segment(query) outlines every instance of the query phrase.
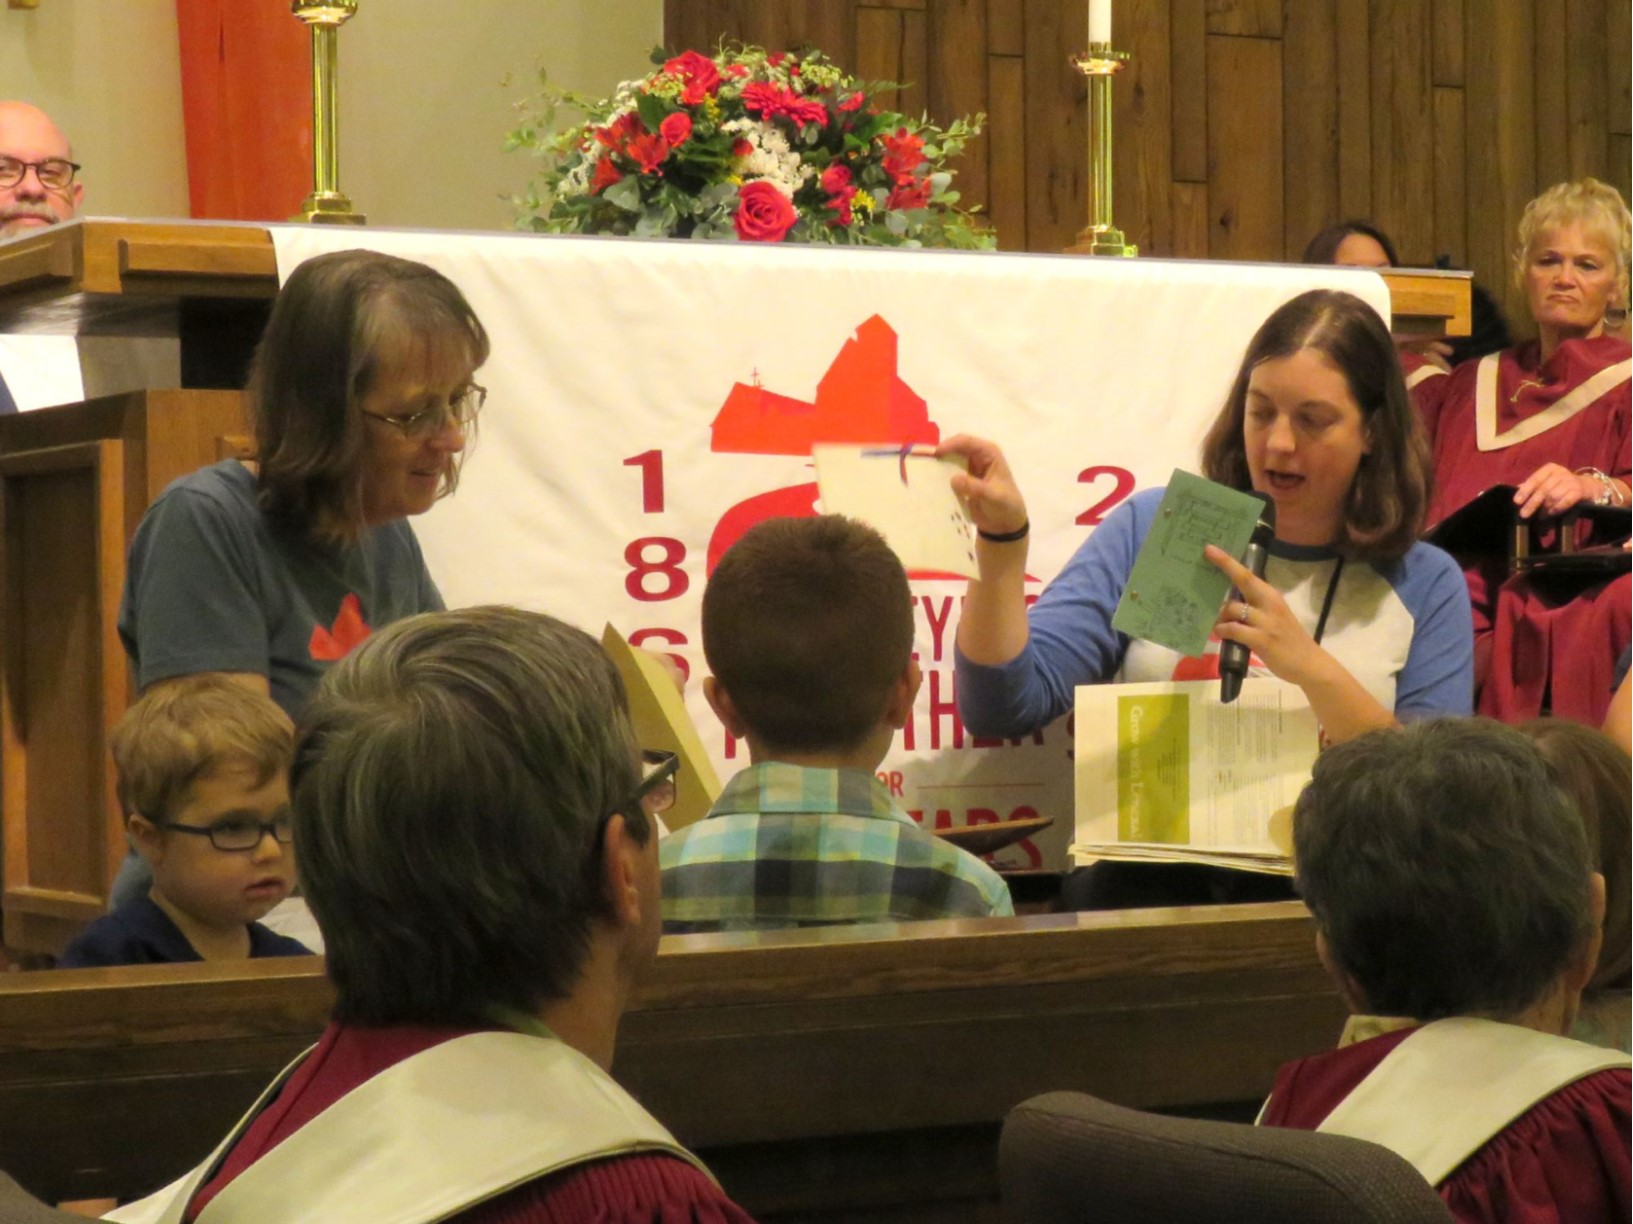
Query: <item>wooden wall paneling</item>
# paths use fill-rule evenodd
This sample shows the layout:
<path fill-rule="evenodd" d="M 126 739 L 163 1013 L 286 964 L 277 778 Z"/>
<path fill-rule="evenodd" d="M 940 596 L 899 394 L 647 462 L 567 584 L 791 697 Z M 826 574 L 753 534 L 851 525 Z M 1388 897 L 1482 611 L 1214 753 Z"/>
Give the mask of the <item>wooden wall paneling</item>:
<path fill-rule="evenodd" d="M 1210 222 L 1207 185 L 1202 183 L 1174 182 L 1171 193 L 1174 231 L 1174 258 L 1208 259 Z"/>
<path fill-rule="evenodd" d="M 853 11 L 856 43 L 856 73 L 863 81 L 903 83 L 902 29 L 901 12 L 875 7 L 858 7 Z M 900 90 L 890 90 L 874 95 L 881 109 L 899 110 Z"/>
<path fill-rule="evenodd" d="M 899 93 L 900 110 L 907 115 L 917 116 L 928 111 L 928 79 L 930 70 L 929 25 L 926 11 L 904 6 L 902 13 L 902 64 L 900 80 L 903 86 Z"/>
<path fill-rule="evenodd" d="M 1533 95 L 1533 4 L 1528 0 L 1465 0 L 1466 146 L 1469 264 L 1477 279 L 1498 298 L 1516 335 L 1529 334 L 1531 323 L 1523 294 L 1513 287 L 1509 273 L 1509 252 L 1520 214 L 1536 189 L 1535 124 Z"/>
<path fill-rule="evenodd" d="M 1025 14 L 1027 111 L 1026 116 L 1027 227 L 1028 250 L 1060 252 L 1073 244 L 1079 231 L 1087 224 L 1087 82 L 1069 63 L 1069 57 L 1086 49 L 1086 5 L 1076 3 L 1063 7 L 1058 0 L 1026 0 Z"/>
<path fill-rule="evenodd" d="M 1618 7 L 1625 14 L 1629 7 L 1626 0 L 1568 0 L 1564 13 L 1565 41 L 1565 77 L 1568 141 L 1567 169 L 1561 177 L 1579 178 L 1585 175 L 1602 173 L 1607 164 L 1607 74 L 1581 70 L 1585 62 L 1591 63 L 1594 48 L 1607 45 L 1607 6 Z M 1619 47 L 1625 62 L 1630 49 L 1626 38 Z"/>
<path fill-rule="evenodd" d="M 1433 92 L 1434 157 L 1433 174 L 1434 208 L 1433 255 L 1446 255 L 1454 267 L 1467 267 L 1467 213 L 1464 90 L 1456 87 L 1436 87 Z"/>
<path fill-rule="evenodd" d="M 1281 43 L 1277 40 L 1209 34 L 1207 38 L 1208 160 L 1209 255 L 1214 258 L 1246 260 L 1274 260 L 1280 257 L 1284 240 L 1283 183 L 1284 172 Z"/>
<path fill-rule="evenodd" d="M 1607 83 L 1607 112 L 1608 128 L 1611 133 L 1626 136 L 1633 132 L 1633 90 L 1630 86 L 1630 48 L 1633 44 L 1633 7 L 1624 0 L 1603 0 L 1606 15 Z M 1627 159 L 1623 157 L 1612 162 L 1624 180 L 1627 174 Z M 1592 51 L 1584 48 L 1584 61 Z"/>
<path fill-rule="evenodd" d="M 851 0 L 782 0 L 778 6 L 786 9 L 788 48 L 807 47 L 822 51 L 830 60 L 848 72 L 852 71 L 856 51 L 854 39 L 855 30 Z"/>
<path fill-rule="evenodd" d="M 907 11 L 924 11 L 927 6 L 928 0 L 864 0 L 868 6 Z M 762 4 L 765 0 L 759 0 Z"/>
<path fill-rule="evenodd" d="M 1283 258 L 1297 261 L 1311 237 L 1330 224 L 1341 219 L 1338 182 L 1338 81 L 1336 10 L 1333 0 L 1305 0 L 1287 7 L 1283 32 L 1283 92 L 1286 165 Z"/>
<path fill-rule="evenodd" d="M 1205 0 L 1171 0 L 1171 84 L 1173 127 L 1172 140 L 1173 179 L 1177 182 L 1207 183 L 1209 177 L 1208 150 L 1207 39 Z"/>
<path fill-rule="evenodd" d="M 1113 46 L 1131 53 L 1131 60 L 1114 80 L 1114 218 L 1128 241 L 1134 243 L 1142 254 L 1165 256 L 1174 252 L 1171 201 L 1172 157 L 1172 117 L 1169 0 L 1127 0 L 1114 9 Z"/>
<path fill-rule="evenodd" d="M 1283 33 L 1283 8 L 1281 0 L 1206 0 L 1206 27 L 1208 33 L 1271 38 L 1280 38 Z M 1300 5 L 1309 0 L 1295 0 Z"/>
<path fill-rule="evenodd" d="M 1624 134 L 1612 134 L 1608 137 L 1609 159 L 1608 182 L 1619 190 L 1625 199 L 1633 198 L 1633 176 L 1630 176 L 1630 163 L 1633 163 L 1633 139 Z"/>
<path fill-rule="evenodd" d="M 928 15 L 928 44 L 930 57 L 927 76 L 928 112 L 942 125 L 962 116 L 989 111 L 987 60 L 987 0 L 931 0 Z M 955 183 L 963 206 L 986 209 L 989 203 L 988 176 L 991 136 L 985 133 L 970 144 L 955 165 Z"/>
<path fill-rule="evenodd" d="M 1336 0 L 1337 54 L 1339 212 L 1348 217 L 1367 218 L 1373 211 L 1372 174 L 1370 35 L 1368 0 Z"/>
<path fill-rule="evenodd" d="M 1568 51 L 1568 0 L 1552 0 L 1534 8 L 1533 102 L 1535 114 L 1536 181 L 1539 187 L 1569 178 Z"/>
<path fill-rule="evenodd" d="M 989 51 L 995 55 L 1024 56 L 1024 0 L 987 0 L 988 14 L 988 35 Z"/>
<path fill-rule="evenodd" d="M 1371 11 L 1372 76 L 1371 81 L 1372 138 L 1372 217 L 1393 239 L 1404 264 L 1423 267 L 1430 262 L 1433 239 L 1433 175 L 1424 171 L 1433 165 L 1433 133 L 1429 123 L 1433 113 L 1430 56 L 1432 33 L 1430 0 L 1373 0 Z"/>
<path fill-rule="evenodd" d="M 1432 76 L 1434 86 L 1459 87 L 1465 84 L 1464 63 L 1464 27 L 1463 0 L 1433 0 L 1431 56 Z"/>
<path fill-rule="evenodd" d="M 1026 69 L 1024 58 L 1018 55 L 989 55 L 987 65 L 990 110 L 986 135 L 988 214 L 998 235 L 999 249 L 1019 251 L 1032 249 L 1028 240 L 1027 215 L 1027 174 Z"/>

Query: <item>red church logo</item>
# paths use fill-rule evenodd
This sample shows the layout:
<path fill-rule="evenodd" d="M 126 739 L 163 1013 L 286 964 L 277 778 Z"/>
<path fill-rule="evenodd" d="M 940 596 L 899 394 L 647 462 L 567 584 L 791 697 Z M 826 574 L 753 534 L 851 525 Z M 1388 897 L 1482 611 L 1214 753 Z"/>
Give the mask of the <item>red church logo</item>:
<path fill-rule="evenodd" d="M 758 381 L 735 383 L 712 424 L 712 453 L 809 456 L 813 444 L 938 444 L 941 430 L 928 416 L 927 403 L 898 374 L 898 333 L 879 315 L 866 319 L 846 342 L 818 384 L 813 402 L 766 390 Z M 769 491 L 736 504 L 722 516 L 711 537 L 707 553 L 707 570 L 711 575 L 721 556 L 754 524 L 773 517 L 808 517 L 816 514 L 817 484 L 813 482 Z"/>

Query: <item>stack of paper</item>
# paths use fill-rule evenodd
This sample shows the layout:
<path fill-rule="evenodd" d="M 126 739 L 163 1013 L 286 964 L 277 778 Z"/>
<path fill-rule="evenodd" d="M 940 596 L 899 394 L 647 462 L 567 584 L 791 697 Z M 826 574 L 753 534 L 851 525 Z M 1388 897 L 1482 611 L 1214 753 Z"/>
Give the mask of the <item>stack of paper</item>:
<path fill-rule="evenodd" d="M 1301 689 L 1275 679 L 1254 677 L 1245 683 L 1238 699 L 1227 706 L 1218 700 L 1218 681 L 1087 686 L 1077 689 L 1075 720 L 1076 838 L 1069 851 L 1076 863 L 1101 859 L 1200 863 L 1268 873 L 1291 874 L 1288 810 L 1309 777 L 1319 746 L 1319 727 Z"/>

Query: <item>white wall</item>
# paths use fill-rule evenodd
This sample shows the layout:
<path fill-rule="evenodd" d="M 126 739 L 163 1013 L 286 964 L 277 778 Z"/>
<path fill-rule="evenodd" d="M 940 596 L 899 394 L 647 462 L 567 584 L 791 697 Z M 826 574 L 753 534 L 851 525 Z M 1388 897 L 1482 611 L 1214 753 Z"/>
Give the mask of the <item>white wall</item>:
<path fill-rule="evenodd" d="M 533 172 L 530 158 L 501 152 L 514 102 L 530 89 L 542 62 L 555 82 L 599 96 L 648 69 L 647 52 L 662 39 L 662 0 L 360 0 L 358 15 L 340 32 L 341 186 L 376 225 L 501 229 L 510 227 L 511 208 L 502 198 L 519 191 Z M 186 216 L 188 207 L 174 0 L 42 0 L 37 10 L 0 9 L 0 96 L 30 100 L 50 113 L 69 134 L 87 186 L 85 210 L 90 215 Z"/>
<path fill-rule="evenodd" d="M 541 62 L 555 83 L 600 97 L 610 92 L 617 82 L 649 71 L 648 52 L 662 40 L 662 0 L 396 0 L 360 0 L 358 14 L 340 33 L 341 186 L 373 224 L 482 229 L 510 228 L 513 213 L 505 198 L 522 190 L 535 165 L 524 153 L 502 153 L 504 135 L 513 125 L 513 103 L 531 92 Z"/>
<path fill-rule="evenodd" d="M 70 138 L 86 189 L 83 210 L 90 215 L 187 216 L 188 207 L 175 0 L 43 0 L 35 10 L 0 8 L 0 97 L 28 100 L 49 113 Z"/>

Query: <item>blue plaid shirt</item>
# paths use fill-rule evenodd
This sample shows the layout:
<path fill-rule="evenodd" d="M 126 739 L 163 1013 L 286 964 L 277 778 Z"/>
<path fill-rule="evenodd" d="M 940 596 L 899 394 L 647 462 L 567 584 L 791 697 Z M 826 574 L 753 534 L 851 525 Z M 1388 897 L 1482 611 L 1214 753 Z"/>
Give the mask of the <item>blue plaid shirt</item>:
<path fill-rule="evenodd" d="M 664 928 L 667 933 L 780 928 L 862 922 L 1012 915 L 1013 909 L 1007 885 L 988 864 L 917 826 L 872 773 L 863 770 L 810 768 L 771 762 L 745 768 L 728 783 L 707 817 L 660 840 Z"/>

